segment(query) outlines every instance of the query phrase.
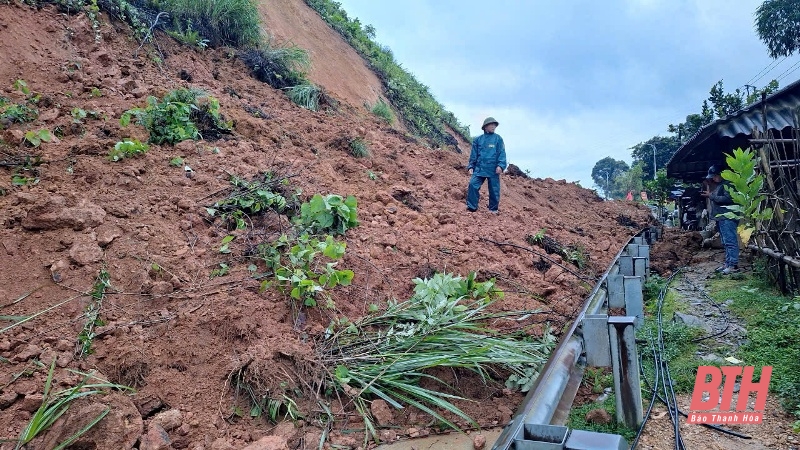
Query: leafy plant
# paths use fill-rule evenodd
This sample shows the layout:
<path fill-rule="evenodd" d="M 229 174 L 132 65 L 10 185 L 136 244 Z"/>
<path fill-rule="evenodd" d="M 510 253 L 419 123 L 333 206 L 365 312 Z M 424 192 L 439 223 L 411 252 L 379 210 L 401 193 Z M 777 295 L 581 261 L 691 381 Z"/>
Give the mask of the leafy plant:
<path fill-rule="evenodd" d="M 750 149 L 744 150 L 740 148 L 733 150 L 732 154 L 725 156 L 730 170 L 722 170 L 721 177 L 730 182 L 730 186 L 725 187 L 735 204 L 727 206 L 728 212 L 723 214 L 726 218 L 740 220 L 740 227 L 743 231 L 743 240 L 747 241 L 760 222 L 771 219 L 773 214 L 773 209 L 765 206 L 766 196 L 760 192 L 765 178 L 763 174 L 757 174 L 755 169 L 758 159 Z"/>
<path fill-rule="evenodd" d="M 211 96 L 206 97 L 198 91 L 181 88 L 170 92 L 161 100 L 151 96 L 147 100 L 147 108 L 135 108 L 124 112 L 119 122 L 123 126 L 128 126 L 132 118 L 136 119 L 137 123 L 145 127 L 150 134 L 149 142 L 157 144 L 174 144 L 185 140 L 202 138 L 209 139 L 216 139 L 222 134 L 229 133 L 231 128 L 230 123 L 224 121 L 219 111 L 219 103 L 217 99 Z"/>
<path fill-rule="evenodd" d="M 362 158 L 370 156 L 367 143 L 361 138 L 355 138 L 350 141 L 349 147 L 352 155 L 357 158 Z"/>
<path fill-rule="evenodd" d="M 210 278 L 225 276 L 229 273 L 230 268 L 228 264 L 224 263 L 220 263 L 218 268 L 217 268 L 211 271 Z"/>
<path fill-rule="evenodd" d="M 169 164 L 172 166 L 178 167 L 182 167 L 184 164 L 184 159 L 181 157 L 175 157 L 170 160 Z"/>
<path fill-rule="evenodd" d="M 34 147 L 39 147 L 42 142 L 52 142 L 52 136 L 49 130 L 45 129 L 41 129 L 37 131 L 31 130 L 25 133 L 25 140 L 30 145 Z"/>
<path fill-rule="evenodd" d="M 327 291 L 341 285 L 346 286 L 350 284 L 354 276 L 353 270 L 336 270 L 337 262 L 328 262 L 322 265 L 317 258 L 321 255 L 331 260 L 341 259 L 345 252 L 346 244 L 335 241 L 332 236 L 328 235 L 323 240 L 310 237 L 306 234 L 300 236 L 293 242 L 285 235 L 281 236 L 274 244 L 266 249 L 262 247 L 264 261 L 275 274 L 276 282 L 265 280 L 260 288 L 264 290 L 274 284 L 284 293 L 288 292 L 292 299 L 301 301 L 303 305 L 311 307 L 317 306 L 319 300 L 325 300 L 326 307 L 334 309 L 335 305 Z M 287 255 L 281 256 L 280 249 L 289 247 Z"/>
<path fill-rule="evenodd" d="M 369 315 L 354 323 L 339 321 L 331 324 L 317 350 L 328 374 L 327 382 L 354 400 L 357 409 L 364 419 L 367 432 L 377 439 L 367 403 L 374 398 L 379 398 L 401 410 L 404 404 L 416 407 L 447 426 L 459 429 L 439 412 L 447 411 L 474 425 L 474 420 L 451 402 L 461 397 L 443 391 L 448 385 L 426 371 L 435 367 L 462 368 L 476 372 L 486 384 L 492 379 L 491 367 L 499 366 L 519 376 L 535 376 L 546 360 L 556 340 L 548 334 L 537 340 L 515 339 L 508 335 L 500 337 L 487 328 L 486 322 L 499 317 L 514 316 L 524 312 L 488 313 L 487 308 L 503 294 L 496 290 L 493 281 L 477 282 L 475 273 L 465 278 L 438 273 L 430 279 L 415 279 L 414 295 L 406 302 L 389 301 L 385 311 Z M 443 390 L 421 387 L 422 380 L 430 380 L 442 386 Z"/>
<path fill-rule="evenodd" d="M 261 25 L 256 3 L 251 0 L 154 0 L 155 5 L 169 13 L 171 19 L 170 28 L 178 33 L 193 32 L 204 37 L 210 47 L 229 46 L 243 48 L 251 48 L 257 45 L 261 39 Z"/>
<path fill-rule="evenodd" d="M 390 125 L 394 122 L 395 118 L 394 114 L 389 104 L 387 104 L 381 97 L 370 109 L 372 113 L 381 118 Z"/>
<path fill-rule="evenodd" d="M 109 153 L 109 159 L 116 162 L 126 158 L 137 156 L 146 153 L 149 148 L 147 144 L 141 142 L 135 139 L 128 138 L 121 141 L 117 142 L 114 147 Z"/>
<path fill-rule="evenodd" d="M 13 84 L 12 87 L 16 90 L 27 96 L 30 95 L 30 91 L 28 87 L 27 82 L 21 79 L 17 79 Z"/>
<path fill-rule="evenodd" d="M 299 225 L 311 232 L 341 234 L 345 234 L 346 230 L 358 226 L 357 213 L 357 201 L 355 197 L 351 195 L 344 199 L 340 195 L 330 194 L 324 197 L 319 194 L 315 194 L 310 201 L 301 205 L 301 213 L 297 221 Z"/>
<path fill-rule="evenodd" d="M 19 173 L 15 173 L 17 174 L 12 175 L 12 186 L 25 186 L 34 185 L 39 183 L 39 177 L 31 177 L 23 175 Z"/>
<path fill-rule="evenodd" d="M 42 404 L 33 414 L 30 420 L 18 438 L 16 443 L 15 450 L 21 450 L 28 443 L 52 426 L 69 408 L 74 401 L 81 398 L 104 393 L 105 389 L 133 390 L 129 387 L 102 380 L 92 375 L 75 372 L 85 377 L 76 386 L 51 394 L 52 383 L 55 366 L 55 359 L 50 366 L 44 389 Z M 98 423 L 111 411 L 108 407 L 80 430 L 56 446 L 53 450 L 63 450 Z M 90 383 L 94 378 L 99 383 Z"/>
<path fill-rule="evenodd" d="M 224 221 L 235 224 L 237 229 L 247 228 L 246 217 L 260 214 L 269 210 L 281 213 L 291 210 L 293 201 L 289 201 L 280 193 L 276 192 L 288 180 L 284 178 L 273 179 L 273 173 L 266 173 L 249 181 L 232 175 L 230 182 L 234 187 L 225 199 L 216 202 L 206 209 L 208 215 L 221 217 Z"/>
<path fill-rule="evenodd" d="M 199 32 L 189 29 L 183 32 L 179 31 L 168 31 L 168 34 L 183 44 L 192 47 L 202 50 L 205 50 L 208 46 L 210 40 L 202 38 Z"/>
<path fill-rule="evenodd" d="M 11 102 L 8 98 L 0 97 L 0 121 L 11 123 L 21 123 L 30 122 L 38 118 L 38 111 L 24 104 Z"/>
<path fill-rule="evenodd" d="M 95 87 L 92 87 L 90 90 L 90 96 L 96 98 L 102 97 L 103 96 L 102 92 L 99 88 Z"/>

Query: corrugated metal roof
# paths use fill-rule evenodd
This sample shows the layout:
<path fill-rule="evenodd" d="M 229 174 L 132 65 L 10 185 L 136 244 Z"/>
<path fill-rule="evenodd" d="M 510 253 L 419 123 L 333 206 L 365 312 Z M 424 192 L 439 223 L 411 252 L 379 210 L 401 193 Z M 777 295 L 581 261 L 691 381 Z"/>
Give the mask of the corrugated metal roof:
<path fill-rule="evenodd" d="M 748 146 L 748 140 L 751 136 L 754 128 L 763 131 L 762 101 L 758 101 L 724 118 L 718 119 L 703 127 L 683 145 L 676 152 L 667 164 L 667 173 L 669 177 L 680 179 L 687 182 L 696 182 L 704 177 L 710 165 L 724 161 L 724 154 L 735 148 Z M 800 106 L 800 79 L 766 98 L 767 110 L 767 129 L 780 131 L 794 125 L 794 116 Z"/>

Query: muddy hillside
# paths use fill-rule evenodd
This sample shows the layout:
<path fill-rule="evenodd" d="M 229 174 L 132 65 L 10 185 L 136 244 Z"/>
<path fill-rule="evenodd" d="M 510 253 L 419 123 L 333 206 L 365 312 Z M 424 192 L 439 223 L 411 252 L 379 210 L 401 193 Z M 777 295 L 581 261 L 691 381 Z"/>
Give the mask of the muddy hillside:
<path fill-rule="evenodd" d="M 352 403 L 318 389 L 315 347 L 332 321 L 361 318 L 391 299 L 408 300 L 414 280 L 442 272 L 494 280 L 505 295 L 492 309 L 537 311 L 520 319 L 491 323 L 493 329 L 539 335 L 547 328 L 557 335 L 572 318 L 592 284 L 628 238 L 648 223 L 647 210 L 620 202 L 604 202 L 591 191 L 563 181 L 504 175 L 500 216 L 487 213 L 485 187 L 479 212 L 465 212 L 468 148 L 435 148 L 367 112 L 362 101 L 374 101 L 381 86 L 368 70 L 337 53 L 347 45 L 299 0 L 284 5 L 302 11 L 309 39 L 302 42 L 313 59 L 340 63 L 311 74 L 331 94 L 333 106 L 316 113 L 291 103 L 284 93 L 254 79 L 235 53 L 225 49 L 197 51 L 159 35 L 161 58 L 137 43 L 126 26 L 102 16 L 97 34 L 85 14 L 68 16 L 47 5 L 39 9 L 13 2 L 0 4 L 0 92 L 4 102 L 37 110 L 35 120 L 2 122 L 0 165 L 0 438 L 16 439 L 41 404 L 52 361 L 53 391 L 76 386 L 86 373 L 136 389 L 80 399 L 52 427 L 30 443 L 28 449 L 50 449 L 107 409 L 107 415 L 71 448 L 115 450 L 133 448 L 240 449 L 260 439 L 282 448 L 316 448 L 322 435 L 331 443 L 355 447 L 362 442 L 364 426 Z M 265 263 L 265 248 L 292 230 L 292 219 L 314 194 L 356 197 L 358 225 L 335 238 L 347 247 L 334 269 L 353 272 L 352 283 L 327 290 L 331 298 L 306 307 L 278 289 Z M 148 95 L 159 98 L 182 87 L 200 90 L 219 101 L 219 114 L 232 128 L 174 145 L 151 143 L 147 152 L 136 152 L 136 144 L 116 145 L 129 137 L 146 143 L 148 131 L 133 122 L 124 128 L 119 121 L 130 108 L 145 108 Z M 443 374 L 456 394 L 479 401 L 459 403 L 481 426 L 504 425 L 524 395 L 507 389 L 500 378 L 486 386 L 467 371 Z M 428 433 L 435 423 L 422 411 L 408 406 L 402 410 L 373 408 L 385 439 Z M 278 424 L 248 406 L 240 375 L 248 373 L 248 387 L 276 395 L 279 420 L 290 410 L 295 419 Z M 229 206 L 263 188 L 282 195 L 287 205 L 235 214 Z M 272 14 L 262 5 L 262 12 L 278 31 L 298 15 Z M 353 142 L 364 144 L 367 155 L 354 156 Z"/>

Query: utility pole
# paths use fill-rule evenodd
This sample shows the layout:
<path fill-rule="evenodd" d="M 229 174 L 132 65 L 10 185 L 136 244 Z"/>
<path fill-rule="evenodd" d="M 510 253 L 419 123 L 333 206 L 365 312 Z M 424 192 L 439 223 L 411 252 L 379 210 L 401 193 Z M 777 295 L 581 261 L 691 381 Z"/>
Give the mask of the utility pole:
<path fill-rule="evenodd" d="M 656 173 L 657 169 L 656 162 L 656 147 L 652 144 L 648 143 L 647 145 L 650 145 L 653 149 L 653 180 L 656 180 Z"/>

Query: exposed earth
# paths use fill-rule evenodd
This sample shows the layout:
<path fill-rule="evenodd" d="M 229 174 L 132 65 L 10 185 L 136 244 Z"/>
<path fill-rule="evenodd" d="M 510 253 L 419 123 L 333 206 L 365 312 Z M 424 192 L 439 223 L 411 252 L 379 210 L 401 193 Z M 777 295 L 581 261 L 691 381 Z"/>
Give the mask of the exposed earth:
<path fill-rule="evenodd" d="M 117 393 L 80 400 L 47 433 L 28 444 L 28 449 L 48 449 L 111 405 L 108 416 L 70 448 L 79 449 L 240 449 L 260 440 L 262 448 L 317 448 L 322 432 L 320 403 L 306 395 L 293 398 L 305 419 L 277 424 L 237 412 L 248 406 L 230 384 L 232 374 L 247 367 L 274 391 L 300 392 L 313 382 L 305 368 L 314 358 L 315 343 L 333 318 L 365 316 L 371 305 L 410 298 L 415 277 L 428 277 L 436 271 L 465 275 L 476 270 L 482 278 L 495 278 L 506 296 L 494 308 L 537 312 L 522 320 L 492 323 L 491 328 L 540 335 L 547 326 L 557 335 L 570 323 L 592 285 L 630 236 L 650 223 L 647 208 L 624 202 L 604 202 L 594 192 L 564 181 L 504 176 L 500 216 L 491 215 L 485 210 L 486 191 L 479 212 L 468 214 L 464 206 L 467 155 L 452 148 L 435 149 L 370 115 L 360 101 L 377 98 L 372 77 L 348 57 L 316 78 L 340 104 L 335 111 L 311 112 L 290 103 L 285 94 L 255 80 L 229 49 L 195 51 L 159 35 L 163 61 L 147 45 L 140 50 L 125 26 L 102 16 L 98 43 L 87 16 L 59 14 L 51 5 L 37 9 L 13 2 L 0 7 L 0 94 L 16 102 L 25 98 L 13 85 L 20 78 L 39 97 L 37 121 L 6 126 L 0 146 L 0 302 L 2 309 L 0 340 L 0 437 L 15 440 L 42 400 L 49 364 L 55 359 L 54 389 L 73 386 L 81 379 L 76 370 L 136 388 L 134 394 Z M 317 307 L 294 313 L 286 296 L 274 289 L 262 290 L 241 255 L 258 241 L 255 235 L 238 233 L 230 254 L 219 253 L 220 243 L 229 231 L 205 209 L 226 195 L 231 174 L 249 179 L 267 170 L 291 176 L 291 188 L 301 188 L 303 200 L 318 192 L 357 196 L 359 226 L 346 233 L 347 253 L 340 266 L 355 271 L 354 284 L 331 291 L 336 309 Z M 234 133 L 217 141 L 185 141 L 175 146 L 152 145 L 146 155 L 109 162 L 108 151 L 123 137 L 148 138 L 139 126 L 120 127 L 122 112 L 179 87 L 198 88 L 219 99 L 224 118 L 234 121 Z M 452 384 L 453 392 L 475 401 L 457 403 L 484 428 L 506 424 L 524 396 L 493 380 L 485 387 L 477 376 L 462 372 L 441 376 Z M 354 449 L 363 443 L 363 424 L 351 404 L 327 397 L 334 419 L 327 442 Z M 431 418 L 413 407 L 389 411 L 380 434 L 387 440 L 431 433 Z M 527 236 L 543 230 L 556 241 L 588 250 L 586 266 L 579 270 L 555 254 L 548 260 L 528 251 Z M 284 3 L 310 17 L 307 26 L 326 39 L 303 42 L 313 59 L 339 60 L 330 53 L 345 44 L 298 0 Z M 89 294 L 103 269 L 110 277 L 92 344 L 93 354 L 77 357 L 78 339 L 95 303 Z M 61 130 L 61 138 L 34 148 L 23 143 L 25 131 Z M 355 159 L 340 144 L 358 137 L 368 143 L 371 157 Z M 71 113 L 74 107 L 97 114 L 76 121 Z M 285 19 L 261 5 L 268 24 Z M 174 157 L 182 157 L 192 173 L 169 163 Z"/>

